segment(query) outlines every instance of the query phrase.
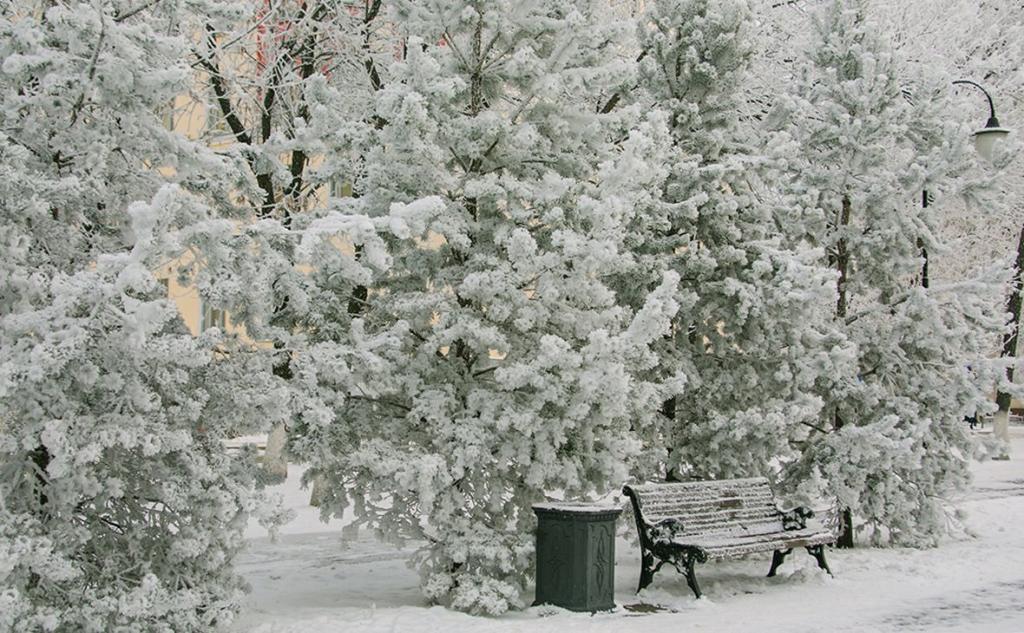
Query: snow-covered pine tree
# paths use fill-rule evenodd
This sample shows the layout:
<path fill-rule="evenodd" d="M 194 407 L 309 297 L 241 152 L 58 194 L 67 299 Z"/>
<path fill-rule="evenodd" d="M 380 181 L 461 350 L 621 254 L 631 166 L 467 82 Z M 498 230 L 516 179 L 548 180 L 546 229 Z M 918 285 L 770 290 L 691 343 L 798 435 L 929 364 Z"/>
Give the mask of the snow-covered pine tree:
<path fill-rule="evenodd" d="M 794 443 L 804 439 L 823 406 L 819 394 L 850 356 L 822 306 L 834 301 L 834 276 L 821 261 L 821 253 L 804 243 L 806 217 L 774 187 L 780 162 L 765 155 L 757 108 L 749 104 L 750 63 L 755 44 L 753 18 L 746 0 L 664 0 L 651 4 L 639 22 L 641 98 L 668 113 L 672 139 L 662 160 L 670 170 L 660 197 L 634 219 L 629 239 L 637 255 L 638 269 L 624 278 L 624 289 L 653 287 L 665 269 L 681 275 L 684 307 L 673 323 L 673 337 L 658 342 L 662 373 L 683 370 L 689 377 L 686 393 L 665 403 L 666 426 L 663 440 L 669 446 L 668 476 L 726 477 L 762 475 L 777 477 L 781 460 L 794 458 Z"/>
<path fill-rule="evenodd" d="M 825 249 L 838 277 L 835 323 L 856 347 L 856 372 L 838 378 L 831 390 L 819 394 L 826 403 L 819 433 L 812 433 L 791 476 L 819 483 L 843 507 L 843 544 L 852 545 L 854 516 L 870 529 L 873 542 L 932 543 L 947 527 L 947 498 L 969 480 L 968 460 L 973 450 L 962 418 L 987 402 L 998 371 L 984 356 L 1003 326 L 1002 293 L 1006 276 L 995 271 L 961 283 L 922 284 L 922 247 L 932 254 L 942 249 L 931 208 L 922 208 L 922 190 L 937 198 L 962 193 L 975 185 L 972 170 L 977 159 L 969 146 L 970 128 L 948 113 L 948 78 L 930 80 L 927 73 L 895 57 L 886 42 L 884 25 L 870 19 L 864 0 L 835 0 L 814 21 L 814 40 L 798 75 L 795 101 L 774 114 L 789 110 L 788 133 L 797 147 L 779 141 L 792 166 L 791 189 L 818 209 L 822 218 L 808 238 Z"/>
<path fill-rule="evenodd" d="M 389 273 L 366 277 L 369 288 L 355 295 L 350 284 L 335 282 L 334 318 L 308 334 L 315 344 L 295 360 L 296 375 L 308 394 L 290 446 L 329 482 L 321 506 L 325 514 L 338 514 L 351 502 L 359 520 L 393 541 L 426 541 L 415 562 L 421 569 L 425 595 L 458 609 L 496 614 L 519 605 L 532 563 L 534 518 L 529 505 L 552 495 L 578 498 L 619 486 L 640 448 L 634 430 L 651 423 L 661 402 L 680 388 L 679 376 L 656 382 L 638 376 L 658 362 L 647 346 L 665 334 L 676 307 L 676 277 L 669 272 L 636 312 L 620 305 L 606 279 L 629 264 L 624 228 L 656 167 L 644 162 L 646 147 L 640 139 L 616 149 L 610 141 L 615 116 L 598 110 L 631 76 L 631 61 L 620 58 L 620 24 L 601 19 L 607 2 L 535 0 L 508 2 L 397 0 L 386 4 L 387 18 L 404 42 L 404 55 L 388 72 L 390 80 L 375 97 L 375 141 L 353 186 L 356 197 L 338 210 L 387 219 L 392 233 Z M 340 260 L 328 249 L 316 258 L 319 283 L 355 278 L 331 263 Z M 371 269 L 372 248 L 358 259 Z M 310 227 L 331 227 L 331 216 Z"/>
<path fill-rule="evenodd" d="M 205 631 L 230 619 L 243 584 L 229 564 L 242 545 L 242 531 L 258 503 L 251 456 L 239 460 L 226 455 L 220 438 L 283 415 L 268 364 L 240 352 L 231 354 L 215 332 L 196 340 L 187 332 L 153 271 L 178 254 L 182 231 L 208 217 L 201 195 L 206 190 L 228 197 L 215 183 L 225 164 L 211 151 L 167 130 L 162 117 L 171 101 L 191 88 L 182 4 L 120 2 L 44 3 L 41 11 L 6 2 L 0 13 L 0 390 L 0 629 L 6 631 Z"/>

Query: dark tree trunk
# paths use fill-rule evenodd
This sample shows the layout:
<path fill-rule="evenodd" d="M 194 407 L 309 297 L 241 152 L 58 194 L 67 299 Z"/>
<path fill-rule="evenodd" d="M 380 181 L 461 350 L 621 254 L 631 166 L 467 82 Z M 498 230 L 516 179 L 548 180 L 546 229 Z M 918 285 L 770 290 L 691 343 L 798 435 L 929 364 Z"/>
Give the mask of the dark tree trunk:
<path fill-rule="evenodd" d="M 836 542 L 836 546 L 843 549 L 849 549 L 854 547 L 854 536 L 852 512 L 851 508 L 842 508 L 839 512 L 839 534 Z"/>
<path fill-rule="evenodd" d="M 1005 358 L 1015 357 L 1018 344 L 1019 329 L 1022 300 L 1021 294 L 1022 290 L 1022 269 L 1024 269 L 1024 227 L 1022 227 L 1019 237 L 1011 293 L 1007 302 L 1007 310 L 1010 314 L 1009 329 L 1004 333 L 1001 354 Z M 1001 390 L 997 394 L 996 402 L 1000 411 L 1009 411 L 1011 403 L 1011 395 Z M 1012 382 L 1014 375 L 1013 367 L 1007 367 L 1006 372 L 1007 381 Z"/>
<path fill-rule="evenodd" d="M 40 444 L 28 455 L 37 470 L 35 474 L 39 508 L 39 520 L 46 521 L 50 518 L 49 501 L 47 490 L 47 479 L 45 473 L 51 460 L 51 456 L 46 446 Z M 29 574 L 28 585 L 29 590 L 35 589 L 38 585 L 41 578 L 37 572 L 33 571 Z"/>
<path fill-rule="evenodd" d="M 929 288 L 929 270 L 928 253 L 924 241 L 918 237 L 917 244 L 920 252 L 923 258 L 922 268 L 920 278 L 920 285 L 924 288 Z"/>
<path fill-rule="evenodd" d="M 29 454 L 29 456 L 37 470 L 35 475 L 40 513 L 44 516 L 48 513 L 47 507 L 49 500 L 46 489 L 47 485 L 47 479 L 45 473 L 51 460 L 50 453 L 44 445 L 40 445 Z"/>
<path fill-rule="evenodd" d="M 848 277 L 849 257 L 848 247 L 845 234 L 845 228 L 849 225 L 851 212 L 851 202 L 848 196 L 843 196 L 842 207 L 837 228 L 839 235 L 837 242 L 834 263 L 839 274 L 837 290 L 838 294 L 836 313 L 837 319 L 841 321 L 847 317 L 847 291 L 846 286 Z M 839 513 L 840 533 L 836 545 L 841 548 L 850 548 L 854 547 L 852 512 L 850 508 L 840 508 Z M 837 404 L 833 412 L 833 427 L 836 432 L 843 427 L 844 421 L 840 414 Z"/>
<path fill-rule="evenodd" d="M 671 431 L 675 423 L 677 401 L 675 395 L 663 402 L 660 413 L 666 418 L 666 423 Z M 673 450 L 670 445 L 667 449 L 667 454 L 669 457 L 669 465 L 667 465 L 665 475 L 665 481 L 670 482 L 680 481 L 677 473 L 677 469 L 671 466 L 671 457 Z"/>
<path fill-rule="evenodd" d="M 846 288 L 848 276 L 849 256 L 847 241 L 845 234 L 845 230 L 850 221 L 851 207 L 851 202 L 848 196 L 844 196 L 842 200 L 842 208 L 837 229 L 839 233 L 836 247 L 835 264 L 839 277 L 837 287 L 838 295 L 836 313 L 838 319 L 844 319 L 847 315 L 847 292 Z"/>
<path fill-rule="evenodd" d="M 920 281 L 921 286 L 925 288 L 929 288 L 929 262 L 927 249 L 923 239 L 919 237 L 917 239 L 917 245 L 923 259 Z M 926 210 L 929 206 L 929 195 L 926 189 L 922 194 L 922 208 Z"/>

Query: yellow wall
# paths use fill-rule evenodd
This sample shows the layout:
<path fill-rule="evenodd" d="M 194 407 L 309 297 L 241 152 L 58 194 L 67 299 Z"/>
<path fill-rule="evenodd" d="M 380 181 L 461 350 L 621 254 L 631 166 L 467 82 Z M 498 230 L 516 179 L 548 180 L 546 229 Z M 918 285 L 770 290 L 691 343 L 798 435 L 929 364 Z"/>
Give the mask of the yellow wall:
<path fill-rule="evenodd" d="M 183 285 L 178 281 L 179 271 L 193 265 L 194 260 L 191 254 L 185 254 L 165 264 L 154 272 L 155 276 L 166 284 L 169 298 L 175 303 L 185 324 L 193 335 L 199 335 L 201 326 L 203 306 L 197 288 L 191 285 Z M 232 325 L 229 315 L 225 315 L 225 331 L 240 334 L 244 336 L 244 332 Z"/>

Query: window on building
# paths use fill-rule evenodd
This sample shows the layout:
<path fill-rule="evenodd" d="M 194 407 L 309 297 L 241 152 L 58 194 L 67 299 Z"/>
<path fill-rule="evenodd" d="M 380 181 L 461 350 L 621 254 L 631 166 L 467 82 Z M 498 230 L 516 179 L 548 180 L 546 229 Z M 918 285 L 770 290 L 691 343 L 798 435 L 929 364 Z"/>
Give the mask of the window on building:
<path fill-rule="evenodd" d="M 225 312 L 221 309 L 213 307 L 203 301 L 201 311 L 200 331 L 204 331 L 207 329 L 214 327 L 224 330 L 226 323 L 226 317 Z"/>
<path fill-rule="evenodd" d="M 330 180 L 330 195 L 335 198 L 346 197 L 352 197 L 353 193 L 352 184 L 350 180 L 341 178 L 335 178 Z"/>

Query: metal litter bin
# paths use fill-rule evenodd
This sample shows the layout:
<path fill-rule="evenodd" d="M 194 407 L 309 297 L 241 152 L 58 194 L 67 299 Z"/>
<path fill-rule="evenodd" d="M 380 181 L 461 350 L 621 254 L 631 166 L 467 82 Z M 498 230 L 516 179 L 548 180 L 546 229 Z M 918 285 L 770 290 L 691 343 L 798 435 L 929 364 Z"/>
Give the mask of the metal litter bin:
<path fill-rule="evenodd" d="M 547 503 L 534 505 L 533 509 L 538 519 L 536 550 L 536 598 L 534 604 L 551 604 L 575 611 L 600 611 L 614 609 L 615 526 L 621 508 L 611 505 L 575 503 Z"/>

